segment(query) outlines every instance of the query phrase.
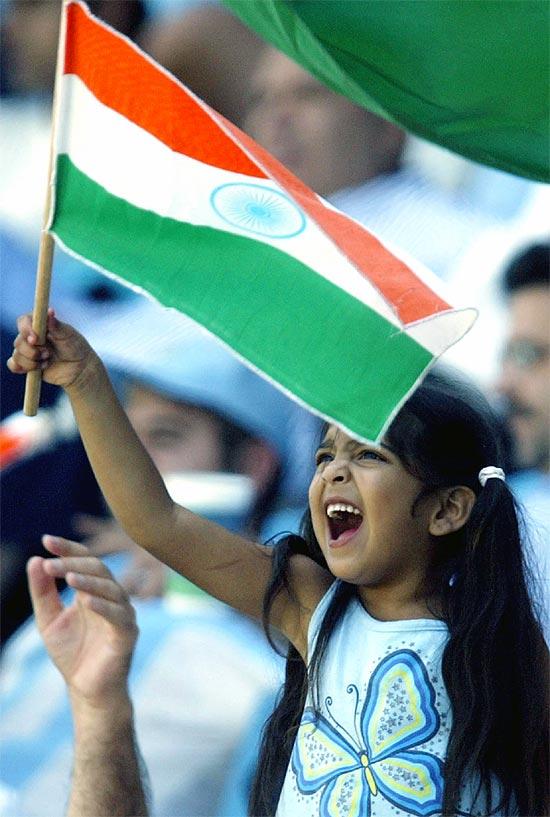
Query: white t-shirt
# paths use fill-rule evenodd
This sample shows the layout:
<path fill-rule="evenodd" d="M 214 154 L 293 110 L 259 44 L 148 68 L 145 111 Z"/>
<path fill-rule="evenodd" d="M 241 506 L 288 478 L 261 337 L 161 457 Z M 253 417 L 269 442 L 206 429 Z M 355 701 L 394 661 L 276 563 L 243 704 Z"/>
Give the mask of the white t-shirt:
<path fill-rule="evenodd" d="M 446 624 L 436 620 L 379 621 L 372 618 L 355 596 L 351 601 L 340 624 L 331 635 L 321 674 L 319 694 L 320 716 L 315 720 L 311 693 L 308 697 L 283 786 L 276 817 L 404 817 L 408 815 L 440 815 L 443 795 L 443 766 L 451 723 L 450 702 L 441 676 L 441 660 L 448 633 Z M 315 610 L 308 633 L 308 649 L 311 656 L 320 624 L 339 582 L 335 582 Z M 464 811 L 479 815 L 484 813 L 483 802 L 471 808 L 472 791 L 469 786 L 463 794 Z"/>

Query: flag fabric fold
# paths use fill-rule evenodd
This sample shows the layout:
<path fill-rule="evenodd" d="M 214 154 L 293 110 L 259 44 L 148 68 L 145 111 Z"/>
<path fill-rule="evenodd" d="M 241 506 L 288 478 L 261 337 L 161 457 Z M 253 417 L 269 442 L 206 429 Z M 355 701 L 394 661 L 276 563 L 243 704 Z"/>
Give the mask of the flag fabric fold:
<path fill-rule="evenodd" d="M 363 439 L 378 440 L 397 410 L 437 357 L 466 332 L 475 318 L 474 310 L 452 310 L 429 274 L 412 268 L 364 229 L 326 203 L 248 137 L 207 106 L 125 38 L 91 15 L 82 3 L 66 4 L 66 37 L 56 137 L 54 201 L 49 228 L 62 247 L 97 268 L 198 321 L 251 366 L 310 409 Z"/>
<path fill-rule="evenodd" d="M 383 0 L 230 0 L 223 2 L 250 27 L 336 91 L 418 135 L 473 160 L 531 179 L 548 182 L 550 178 L 550 96 L 547 89 L 550 72 L 550 20 L 547 0 Z"/>

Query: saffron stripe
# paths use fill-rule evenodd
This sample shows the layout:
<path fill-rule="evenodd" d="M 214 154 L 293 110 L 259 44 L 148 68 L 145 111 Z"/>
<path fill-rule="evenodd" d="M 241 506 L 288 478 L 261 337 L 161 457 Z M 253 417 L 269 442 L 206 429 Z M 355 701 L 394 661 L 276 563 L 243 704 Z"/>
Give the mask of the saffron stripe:
<path fill-rule="evenodd" d="M 87 9 L 78 3 L 72 2 L 67 5 L 67 30 L 64 72 L 78 75 L 98 99 L 139 126 L 148 131 L 174 151 L 186 154 L 200 161 L 247 175 L 266 176 L 223 131 L 204 107 L 179 83 L 127 39 L 90 15 Z"/>
<path fill-rule="evenodd" d="M 432 361 L 433 356 L 404 332 L 395 332 L 395 326 L 291 256 L 263 243 L 210 228 L 182 223 L 136 207 L 112 195 L 79 171 L 64 154 L 57 159 L 57 205 L 52 231 L 62 243 L 79 256 L 147 292 L 164 305 L 176 308 L 203 324 L 247 360 L 318 413 L 365 439 L 378 440 L 389 419 Z"/>

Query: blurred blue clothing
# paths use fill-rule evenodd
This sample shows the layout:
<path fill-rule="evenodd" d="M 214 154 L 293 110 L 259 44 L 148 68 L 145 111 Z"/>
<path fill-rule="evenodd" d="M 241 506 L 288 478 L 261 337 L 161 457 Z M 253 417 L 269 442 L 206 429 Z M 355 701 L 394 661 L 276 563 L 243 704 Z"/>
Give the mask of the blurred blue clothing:
<path fill-rule="evenodd" d="M 115 312 L 120 305 L 139 298 L 130 289 L 77 260 L 56 246 L 54 257 L 50 301 L 62 319 L 68 320 L 82 332 L 89 331 L 97 321 Z M 0 227 L 0 286 L 1 324 L 15 333 L 15 321 L 18 316 L 31 310 L 33 306 L 38 255 L 38 237 L 35 248 L 30 247 L 4 225 Z"/>
<path fill-rule="evenodd" d="M 527 531 L 527 538 L 530 548 L 527 552 L 530 557 L 531 567 L 534 574 L 535 586 L 534 594 L 547 643 L 550 648 L 550 474 L 534 469 L 526 469 L 515 473 L 508 478 L 509 485 L 523 506 Z"/>
<path fill-rule="evenodd" d="M 247 817 L 248 811 L 248 802 L 260 750 L 262 731 L 275 706 L 276 697 L 270 692 L 260 702 L 250 721 L 249 727 L 243 735 L 231 762 L 228 768 L 228 774 L 220 800 L 220 807 L 217 817 Z"/>
<path fill-rule="evenodd" d="M 482 231 L 497 224 L 496 219 L 483 211 L 474 207 L 461 197 L 452 195 L 437 187 L 416 170 L 405 167 L 396 172 L 384 174 L 357 186 L 340 191 L 329 198 L 333 205 L 365 226 L 392 249 L 418 261 L 441 278 L 445 278 L 467 248 Z"/>
<path fill-rule="evenodd" d="M 153 802 L 151 817 L 204 817 L 217 814 L 231 759 L 260 702 L 273 695 L 281 680 L 281 664 L 256 624 L 206 596 L 188 596 L 176 604 L 160 599 L 134 601 L 140 633 L 130 674 L 130 690 L 135 707 L 137 738 L 149 773 Z M 64 683 L 47 656 L 34 622 L 30 619 L 7 646 L 0 667 L 0 817 L 60 817 L 64 814 L 70 780 L 72 760 L 72 723 Z M 125 555 L 108 556 L 105 561 L 118 577 L 125 566 Z M 65 591 L 65 601 L 73 594 Z"/>
<path fill-rule="evenodd" d="M 544 185 L 483 165 L 471 163 L 469 174 L 461 187 L 462 194 L 478 209 L 489 213 L 495 217 L 507 220 L 517 217 L 537 188 Z"/>

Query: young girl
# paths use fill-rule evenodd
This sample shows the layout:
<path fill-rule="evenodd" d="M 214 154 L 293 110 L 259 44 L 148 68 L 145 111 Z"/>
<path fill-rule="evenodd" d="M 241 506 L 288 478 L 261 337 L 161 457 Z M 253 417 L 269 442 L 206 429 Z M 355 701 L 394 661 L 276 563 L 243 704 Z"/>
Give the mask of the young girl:
<path fill-rule="evenodd" d="M 215 596 L 283 633 L 289 641 L 286 679 L 282 696 L 266 730 L 249 813 L 282 817 L 348 817 L 457 814 L 548 815 L 547 784 L 547 650 L 530 601 L 513 497 L 505 483 L 492 417 L 479 397 L 431 374 L 399 412 L 381 445 L 364 445 L 330 425 L 318 451 L 303 537 L 287 537 L 273 550 L 242 539 L 174 504 L 118 405 L 99 359 L 81 336 L 50 313 L 46 346 L 39 346 L 28 316 L 22 317 L 9 369 L 20 374 L 41 366 L 45 380 L 66 388 L 94 470 L 114 513 L 133 540 Z M 50 568 L 51 575 L 73 575 L 79 561 L 61 552 Z M 92 592 L 85 575 L 77 587 Z"/>

